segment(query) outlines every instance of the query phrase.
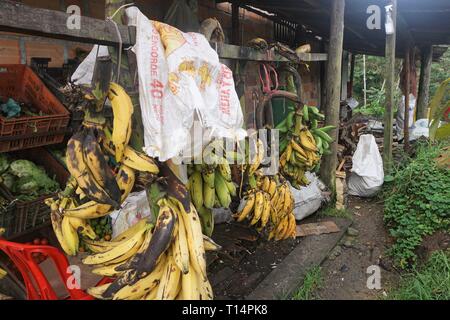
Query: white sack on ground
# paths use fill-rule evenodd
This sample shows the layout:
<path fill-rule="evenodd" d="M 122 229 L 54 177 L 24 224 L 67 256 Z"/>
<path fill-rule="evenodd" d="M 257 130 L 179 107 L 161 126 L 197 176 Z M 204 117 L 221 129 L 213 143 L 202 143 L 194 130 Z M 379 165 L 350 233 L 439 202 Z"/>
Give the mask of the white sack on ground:
<path fill-rule="evenodd" d="M 370 134 L 361 135 L 357 147 L 352 159 L 353 164 L 352 168 L 352 172 L 348 182 L 348 190 L 349 194 L 364 197 L 369 197 L 374 195 L 380 190 L 384 180 L 384 175 L 382 158 L 375 140 L 374 136 Z"/>
<path fill-rule="evenodd" d="M 294 214 L 297 220 L 302 220 L 316 212 L 321 206 L 325 199 L 323 192 L 326 188 L 323 182 L 317 177 L 315 173 L 306 172 L 305 175 L 310 182 L 309 186 L 303 186 L 299 189 L 294 188 L 289 183 L 292 194 L 294 198 Z"/>

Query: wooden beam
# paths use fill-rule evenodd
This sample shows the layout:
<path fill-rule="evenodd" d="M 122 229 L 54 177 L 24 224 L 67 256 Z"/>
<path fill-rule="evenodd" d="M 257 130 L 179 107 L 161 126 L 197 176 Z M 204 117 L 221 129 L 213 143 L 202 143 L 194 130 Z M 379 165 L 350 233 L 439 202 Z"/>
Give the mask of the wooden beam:
<path fill-rule="evenodd" d="M 330 136 L 334 138 L 334 142 L 330 143 L 331 154 L 323 158 L 321 168 L 321 176 L 326 185 L 331 189 L 334 195 L 336 188 L 335 184 L 337 161 L 337 150 L 339 126 L 341 74 L 343 46 L 344 22 L 345 0 L 333 0 L 332 4 L 330 20 L 330 33 L 327 68 L 326 75 L 326 79 L 325 124 L 338 127 L 330 132 Z"/>
<path fill-rule="evenodd" d="M 429 88 L 430 84 L 431 68 L 433 53 L 433 46 L 428 46 L 421 49 L 421 65 L 419 83 L 418 93 L 417 112 L 417 119 L 427 118 L 427 109 L 429 101 Z"/>
<path fill-rule="evenodd" d="M 117 46 L 119 41 L 118 35 L 113 23 L 84 16 L 81 16 L 81 29 L 68 29 L 67 22 L 70 15 L 64 12 L 31 7 L 14 1 L 2 0 L 0 3 L 0 31 L 6 31 L 65 40 L 72 41 L 113 46 Z M 119 24 L 119 30 L 122 40 L 123 46 L 127 47 L 133 44 L 134 40 L 131 38 L 128 27 Z"/>
<path fill-rule="evenodd" d="M 386 34 L 386 46 L 385 50 L 386 62 L 385 68 L 386 82 L 385 107 L 386 106 L 384 122 L 384 132 L 383 155 L 384 170 L 386 174 L 390 174 L 392 167 L 392 153 L 393 131 L 394 98 L 395 90 L 395 58 L 396 36 L 396 27 L 397 5 L 397 0 L 389 0 L 393 7 L 392 14 L 392 18 L 394 25 L 394 34 Z"/>
<path fill-rule="evenodd" d="M 216 50 L 220 58 L 225 59 L 259 61 L 289 62 L 289 60 L 275 52 L 274 50 L 267 50 L 263 51 L 250 48 L 251 47 L 246 47 L 214 42 L 210 42 L 211 47 Z M 327 61 L 327 53 L 301 53 L 297 55 L 301 61 Z"/>
<path fill-rule="evenodd" d="M 404 149 L 406 152 L 409 148 L 409 105 L 410 101 L 409 97 L 410 89 L 410 57 L 411 51 L 409 47 L 408 47 L 405 52 L 404 64 L 406 68 L 405 71 L 405 86 L 404 91 L 405 99 L 404 122 L 404 129 L 403 127 L 404 135 Z"/>

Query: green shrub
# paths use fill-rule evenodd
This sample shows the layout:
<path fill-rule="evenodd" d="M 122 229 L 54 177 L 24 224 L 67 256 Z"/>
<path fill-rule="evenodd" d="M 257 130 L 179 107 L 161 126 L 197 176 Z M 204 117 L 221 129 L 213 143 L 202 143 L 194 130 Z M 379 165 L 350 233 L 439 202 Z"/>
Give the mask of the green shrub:
<path fill-rule="evenodd" d="M 440 147 L 426 144 L 419 146 L 416 158 L 410 161 L 408 165 L 398 171 L 394 176 L 394 180 L 389 188 L 385 193 L 385 205 L 384 220 L 390 228 L 390 234 L 397 240 L 390 251 L 399 266 L 403 268 L 415 264 L 416 258 L 415 249 L 421 244 L 423 236 L 431 234 L 438 230 L 448 230 L 450 225 L 450 173 L 448 169 L 438 168 L 434 160 L 439 153 Z"/>

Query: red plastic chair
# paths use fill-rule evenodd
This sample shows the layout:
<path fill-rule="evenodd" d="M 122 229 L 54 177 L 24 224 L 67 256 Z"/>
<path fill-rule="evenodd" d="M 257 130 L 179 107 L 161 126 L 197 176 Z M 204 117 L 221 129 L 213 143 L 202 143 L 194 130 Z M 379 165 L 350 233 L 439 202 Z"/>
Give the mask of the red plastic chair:
<path fill-rule="evenodd" d="M 57 295 L 38 264 L 33 260 L 33 253 L 39 253 L 43 254 L 53 261 L 57 271 L 69 295 L 68 300 L 94 300 L 94 298 L 82 290 L 69 288 L 67 286 L 68 280 L 71 275 L 67 272 L 69 265 L 67 257 L 58 249 L 54 247 L 45 245 L 29 245 L 18 243 L 10 242 L 0 238 L 0 249 L 6 253 L 13 262 L 20 272 L 23 278 L 26 287 L 28 300 L 58 300 Z M 98 282 L 96 286 L 108 283 L 112 281 L 110 278 L 104 277 Z"/>

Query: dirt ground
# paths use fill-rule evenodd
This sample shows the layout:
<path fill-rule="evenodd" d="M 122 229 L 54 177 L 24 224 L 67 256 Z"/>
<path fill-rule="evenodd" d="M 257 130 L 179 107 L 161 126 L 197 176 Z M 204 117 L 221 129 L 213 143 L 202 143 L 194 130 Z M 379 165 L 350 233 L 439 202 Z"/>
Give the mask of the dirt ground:
<path fill-rule="evenodd" d="M 355 197 L 349 197 L 347 208 L 351 213 L 353 224 L 338 246 L 334 249 L 328 258 L 322 265 L 323 285 L 315 294 L 317 299 L 379 299 L 388 291 L 390 287 L 398 281 L 399 274 L 392 266 L 390 259 L 385 256 L 385 252 L 389 247 L 392 241 L 383 223 L 383 202 L 378 199 L 366 199 Z M 381 290 L 367 289 L 367 279 L 370 274 L 366 273 L 368 267 L 374 265 L 380 266 L 381 274 Z"/>
<path fill-rule="evenodd" d="M 295 240 L 291 239 L 277 242 L 270 242 L 258 236 L 255 230 L 248 228 L 241 224 L 235 223 L 216 225 L 213 235 L 214 240 L 223 247 L 221 251 L 217 252 L 207 252 L 208 269 L 209 277 L 215 293 L 215 299 L 223 300 L 234 299 L 242 299 L 252 292 L 256 287 L 292 250 L 300 241 L 300 239 Z"/>

